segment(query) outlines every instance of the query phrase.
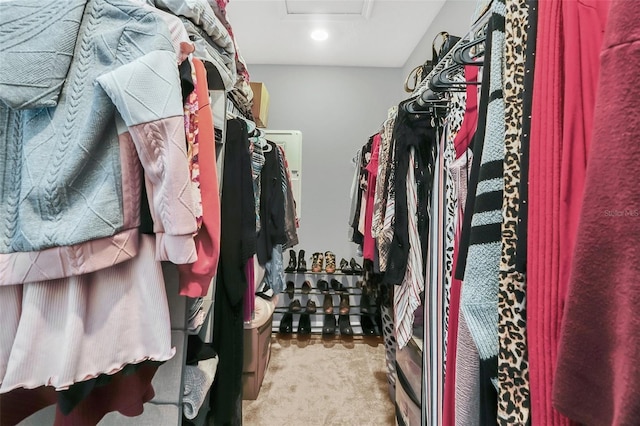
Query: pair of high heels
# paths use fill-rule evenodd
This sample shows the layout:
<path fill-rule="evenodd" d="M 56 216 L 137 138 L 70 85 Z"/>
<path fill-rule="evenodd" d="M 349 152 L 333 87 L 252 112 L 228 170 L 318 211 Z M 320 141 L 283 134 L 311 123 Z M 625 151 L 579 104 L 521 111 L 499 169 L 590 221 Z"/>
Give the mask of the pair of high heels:
<path fill-rule="evenodd" d="M 349 314 L 350 308 L 349 296 L 343 294 L 340 301 L 339 308 L 339 314 L 344 315 Z M 326 294 L 324 298 L 323 305 L 323 311 L 327 314 L 333 314 L 334 310 L 333 301 L 332 295 Z"/>
<path fill-rule="evenodd" d="M 289 252 L 290 257 L 288 266 L 283 270 L 288 273 L 292 273 L 297 272 L 302 273 L 307 272 L 307 264 L 305 258 L 305 250 L 300 250 L 297 256 L 295 250 L 291 249 Z"/>
<path fill-rule="evenodd" d="M 339 315 L 338 324 L 336 324 L 336 320 L 334 315 L 329 314 L 324 317 L 322 335 L 335 335 L 336 326 L 338 326 L 341 335 L 347 336 L 351 336 L 354 334 L 350 322 L 348 315 Z"/>
<path fill-rule="evenodd" d="M 357 263 L 353 257 L 348 263 L 343 257 L 340 262 L 340 268 L 342 273 L 349 275 L 360 275 L 364 272 L 362 266 Z"/>
<path fill-rule="evenodd" d="M 335 254 L 330 251 L 326 251 L 325 253 L 317 252 L 313 254 L 312 259 L 312 272 L 318 273 L 324 271 L 329 274 L 335 273 L 336 269 L 336 261 Z M 322 265 L 324 261 L 324 266 Z"/>
<path fill-rule="evenodd" d="M 317 283 L 317 287 L 321 292 L 323 294 L 328 294 L 330 286 L 336 293 L 340 294 L 344 293 L 348 293 L 347 288 L 339 281 L 335 279 L 331 279 L 331 285 L 325 280 L 319 280 Z"/>
<path fill-rule="evenodd" d="M 302 335 L 307 335 L 311 334 L 311 326 L 310 315 L 306 313 L 302 313 L 300 317 L 298 324 L 297 334 Z M 293 315 L 290 313 L 285 313 L 280 321 L 279 330 L 280 334 L 289 334 L 293 333 Z"/>
<path fill-rule="evenodd" d="M 302 311 L 302 307 L 300 302 L 298 299 L 294 299 L 289 306 L 289 311 L 294 313 L 298 313 Z M 313 300 L 309 299 L 306 304 L 306 308 L 305 312 L 311 314 L 316 312 L 317 308 L 316 304 Z"/>
<path fill-rule="evenodd" d="M 285 291 L 291 300 L 294 296 L 295 288 L 295 285 L 293 281 L 287 281 Z M 302 294 L 308 294 L 310 293 L 312 288 L 311 283 L 307 280 L 305 280 L 301 286 L 301 290 Z"/>

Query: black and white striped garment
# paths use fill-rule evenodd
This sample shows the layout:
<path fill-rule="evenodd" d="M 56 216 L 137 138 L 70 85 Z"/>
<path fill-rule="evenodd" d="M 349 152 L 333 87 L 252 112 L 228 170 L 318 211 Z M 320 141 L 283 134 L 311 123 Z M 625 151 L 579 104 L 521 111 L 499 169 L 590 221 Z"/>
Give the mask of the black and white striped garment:
<path fill-rule="evenodd" d="M 501 248 L 502 201 L 504 188 L 503 171 L 505 127 L 505 108 L 502 89 L 505 31 L 505 0 L 495 0 L 492 5 L 491 30 L 490 39 L 492 44 L 487 47 L 489 58 L 485 58 L 485 66 L 489 65 L 489 92 L 484 141 L 481 153 L 473 153 L 481 156 L 474 206 L 467 214 L 472 214 L 469 245 L 461 296 L 461 309 L 478 350 L 481 360 L 481 375 L 489 378 L 497 389 L 498 321 L 498 297 Z M 487 102 L 486 98 L 480 102 Z"/>

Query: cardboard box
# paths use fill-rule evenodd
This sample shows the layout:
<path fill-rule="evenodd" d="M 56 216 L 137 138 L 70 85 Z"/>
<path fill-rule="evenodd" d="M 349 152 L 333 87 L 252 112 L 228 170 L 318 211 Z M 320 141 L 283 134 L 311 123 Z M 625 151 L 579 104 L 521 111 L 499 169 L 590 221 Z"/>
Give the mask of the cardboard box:
<path fill-rule="evenodd" d="M 269 320 L 258 328 L 244 328 L 244 349 L 243 372 L 243 399 L 248 400 L 255 400 L 258 396 L 270 358 L 270 353 L 272 322 L 273 315 L 270 315 Z"/>
<path fill-rule="evenodd" d="M 261 128 L 266 128 L 268 120 L 269 100 L 269 94 L 264 83 L 256 82 L 251 82 L 250 85 L 254 95 L 252 111 L 256 125 Z"/>

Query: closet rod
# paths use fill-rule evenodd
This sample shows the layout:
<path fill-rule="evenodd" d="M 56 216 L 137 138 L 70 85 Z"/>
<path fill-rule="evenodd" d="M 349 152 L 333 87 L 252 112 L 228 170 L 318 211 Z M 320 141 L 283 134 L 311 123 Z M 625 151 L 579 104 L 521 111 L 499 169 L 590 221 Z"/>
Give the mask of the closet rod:
<path fill-rule="evenodd" d="M 486 26 L 491 15 L 491 9 L 489 6 L 484 12 L 482 16 L 476 20 L 469 30 L 447 53 L 432 70 L 418 85 L 414 90 L 410 98 L 419 98 L 425 90 L 427 90 L 428 83 L 435 74 L 443 70 L 449 64 L 456 49 L 468 42 L 470 38 L 485 26 Z"/>

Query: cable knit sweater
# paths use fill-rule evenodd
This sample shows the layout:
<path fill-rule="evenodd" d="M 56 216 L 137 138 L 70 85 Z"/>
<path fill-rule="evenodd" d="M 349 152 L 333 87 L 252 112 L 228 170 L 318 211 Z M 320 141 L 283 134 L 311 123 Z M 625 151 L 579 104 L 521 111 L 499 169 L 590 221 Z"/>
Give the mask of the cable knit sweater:
<path fill-rule="evenodd" d="M 191 192 L 187 191 L 189 178 L 182 119 L 182 106 L 176 56 L 166 24 L 155 12 L 123 0 L 74 0 L 66 2 L 26 0 L 3 2 L 0 18 L 0 80 L 5 84 L 0 93 L 0 249 L 0 285 L 54 279 L 87 273 L 131 259 L 137 252 L 141 173 L 140 163 L 143 167 L 157 236 L 157 259 L 179 263 L 193 262 L 196 258 L 192 235 L 196 229 Z M 116 118 L 121 116 L 126 126 L 116 126 Z"/>

